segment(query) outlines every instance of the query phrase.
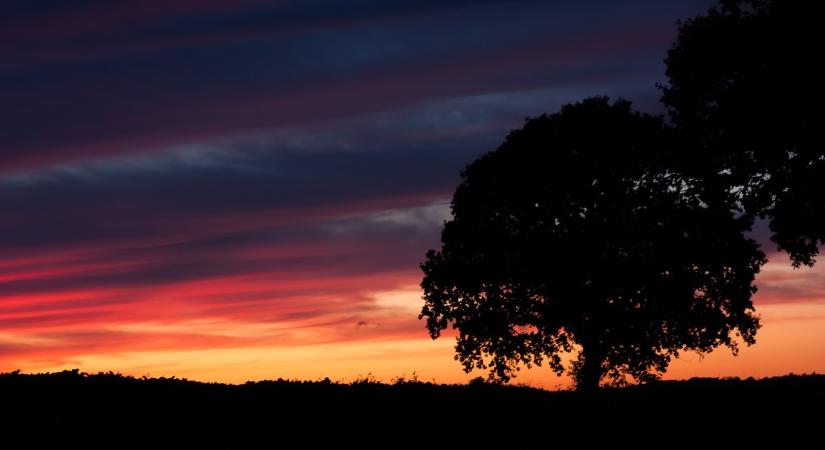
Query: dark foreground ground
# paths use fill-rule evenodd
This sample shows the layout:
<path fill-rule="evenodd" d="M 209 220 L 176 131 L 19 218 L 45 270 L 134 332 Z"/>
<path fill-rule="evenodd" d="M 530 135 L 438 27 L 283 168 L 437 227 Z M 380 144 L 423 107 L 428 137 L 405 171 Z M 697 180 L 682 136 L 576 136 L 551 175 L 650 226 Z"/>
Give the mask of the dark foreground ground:
<path fill-rule="evenodd" d="M 347 385 L 328 382 L 265 381 L 236 385 L 208 384 L 177 379 L 124 377 L 116 374 L 87 374 L 68 370 L 62 373 L 27 375 L 14 373 L 0 374 L 0 448 L 482 448 L 580 448 L 587 444 L 602 444 L 599 448 L 711 448 L 760 444 L 781 448 L 825 448 L 825 375 L 790 376 L 757 380 L 696 379 L 606 390 L 592 397 L 571 392 L 550 392 L 528 388 L 477 384 L 454 386 L 404 381 L 390 385 L 364 381 Z"/>

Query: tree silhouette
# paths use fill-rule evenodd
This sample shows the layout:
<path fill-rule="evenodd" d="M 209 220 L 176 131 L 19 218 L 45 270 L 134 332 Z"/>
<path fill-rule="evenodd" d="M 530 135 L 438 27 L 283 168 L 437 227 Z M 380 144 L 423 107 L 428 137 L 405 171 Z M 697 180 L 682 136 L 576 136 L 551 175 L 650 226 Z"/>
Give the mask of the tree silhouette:
<path fill-rule="evenodd" d="M 490 379 L 506 382 L 520 366 L 546 363 L 559 374 L 565 371 L 561 356 L 566 352 L 579 352 L 569 367 L 579 390 L 596 389 L 602 379 L 619 382 L 629 377 L 640 382 L 656 378 L 682 350 L 706 352 L 723 344 L 737 351 L 737 333 L 746 344 L 753 343 L 759 320 L 752 313 L 753 278 L 766 260 L 755 242 L 743 236 L 753 223 L 748 216 L 735 216 L 729 208 L 710 205 L 699 199 L 696 181 L 668 168 L 667 153 L 671 134 L 660 119 L 632 111 L 630 102 L 597 97 L 563 107 L 560 113 L 529 119 L 521 130 L 512 131 L 500 148 L 482 156 L 467 167 L 451 202 L 453 219 L 445 223 L 440 251 L 430 250 L 422 266 L 425 304 L 421 313 L 434 340 L 450 325 L 457 330 L 456 356 L 466 370 L 490 368 Z"/>
<path fill-rule="evenodd" d="M 823 101 L 822 81 L 825 77 L 818 55 L 822 53 L 821 18 L 813 2 L 794 0 L 724 0 L 706 14 L 682 23 L 677 38 L 666 59 L 669 84 L 663 87 L 663 100 L 681 133 L 685 151 L 676 163 L 681 169 L 703 180 L 703 197 L 709 201 L 726 202 L 743 214 L 768 218 L 773 241 L 790 255 L 794 266 L 813 265 L 818 245 L 825 241 L 825 147 L 822 143 Z"/>

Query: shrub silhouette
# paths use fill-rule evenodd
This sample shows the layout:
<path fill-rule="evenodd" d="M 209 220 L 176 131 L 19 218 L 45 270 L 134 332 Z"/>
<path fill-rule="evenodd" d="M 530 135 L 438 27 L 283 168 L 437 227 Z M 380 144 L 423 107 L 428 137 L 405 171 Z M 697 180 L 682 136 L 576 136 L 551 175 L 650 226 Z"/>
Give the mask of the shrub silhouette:
<path fill-rule="evenodd" d="M 425 305 L 421 313 L 434 340 L 450 325 L 458 331 L 456 355 L 466 370 L 489 368 L 490 379 L 507 381 L 521 364 L 547 364 L 560 374 L 564 369 L 560 355 L 575 350 L 579 356 L 569 367 L 580 390 L 596 389 L 603 378 L 618 383 L 629 377 L 638 381 L 652 380 L 665 370 L 671 358 L 686 350 L 705 352 L 722 345 L 738 350 L 735 335 L 752 345 L 758 325 L 751 300 L 754 277 L 766 260 L 756 242 L 743 236 L 753 223 L 749 216 L 736 217 L 729 208 L 703 203 L 697 180 L 676 172 L 669 164 L 670 134 L 661 119 L 632 111 L 630 102 L 597 97 L 563 107 L 559 113 L 529 119 L 521 130 L 512 131 L 500 148 L 482 156 L 465 169 L 451 203 L 453 218 L 444 225 L 441 250 L 430 250 L 422 266 Z"/>

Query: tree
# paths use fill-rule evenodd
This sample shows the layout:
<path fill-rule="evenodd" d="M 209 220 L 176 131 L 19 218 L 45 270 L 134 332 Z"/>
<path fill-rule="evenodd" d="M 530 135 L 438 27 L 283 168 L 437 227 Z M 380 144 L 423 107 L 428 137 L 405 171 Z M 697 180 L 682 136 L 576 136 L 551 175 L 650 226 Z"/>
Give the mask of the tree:
<path fill-rule="evenodd" d="M 507 381 L 520 366 L 546 363 L 559 374 L 565 370 L 561 356 L 567 352 L 579 352 L 569 368 L 580 390 L 596 389 L 602 379 L 618 382 L 629 377 L 640 382 L 656 378 L 681 351 L 707 352 L 723 344 L 737 351 L 737 333 L 746 344 L 752 344 L 759 324 L 752 307 L 753 279 L 765 260 L 756 243 L 743 235 L 753 222 L 746 216 L 736 217 L 729 208 L 708 206 L 696 194 L 696 181 L 667 168 L 669 132 L 660 119 L 632 111 L 630 102 L 597 97 L 563 107 L 559 113 L 528 119 L 522 129 L 511 132 L 499 148 L 478 158 L 462 172 L 462 180 L 451 201 L 452 219 L 444 224 L 441 250 L 429 250 L 422 266 L 425 304 L 421 313 L 434 340 L 449 326 L 457 330 L 456 356 L 466 371 L 489 368 L 492 381 Z"/>
<path fill-rule="evenodd" d="M 790 254 L 794 266 L 813 265 L 818 244 L 825 243 L 825 148 L 822 141 L 823 107 L 825 100 L 821 86 L 825 73 L 819 60 L 822 46 L 820 16 L 814 2 L 795 0 L 723 0 L 706 14 L 681 23 L 677 39 L 666 58 L 668 84 L 663 87 L 663 99 L 684 143 L 682 157 L 674 160 L 684 171 L 702 180 L 703 197 L 729 203 L 742 214 L 768 219 L 774 243 Z"/>

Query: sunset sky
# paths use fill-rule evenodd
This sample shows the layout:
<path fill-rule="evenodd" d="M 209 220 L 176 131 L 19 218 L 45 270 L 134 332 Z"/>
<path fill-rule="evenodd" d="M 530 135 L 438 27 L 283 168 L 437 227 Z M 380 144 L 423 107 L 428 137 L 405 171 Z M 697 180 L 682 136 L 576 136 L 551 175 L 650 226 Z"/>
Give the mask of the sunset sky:
<path fill-rule="evenodd" d="M 422 307 L 419 268 L 427 249 L 439 246 L 439 234 L 461 169 L 479 155 L 494 148 L 527 117 L 556 111 L 561 104 L 597 94 L 628 98 L 640 110 L 662 114 L 655 83 L 664 81 L 663 58 L 676 34 L 676 20 L 705 12 L 711 1 L 488 1 L 192 0 L 56 1 L 5 1 L 0 19 L 0 371 L 51 371 L 69 368 L 232 382 L 269 378 L 350 380 L 370 373 L 382 380 L 415 372 L 422 379 L 457 383 L 482 373 L 464 374 L 454 358 L 452 335 L 432 342 L 417 315 Z M 796 270 L 758 233 L 771 260 L 757 279 L 756 307 L 764 322 L 756 343 L 734 359 L 726 349 L 703 357 L 689 353 L 673 364 L 667 378 L 699 376 L 760 376 L 825 371 L 825 265 Z M 525 372 L 513 381 L 551 388 L 570 385 L 543 368 Z"/>

